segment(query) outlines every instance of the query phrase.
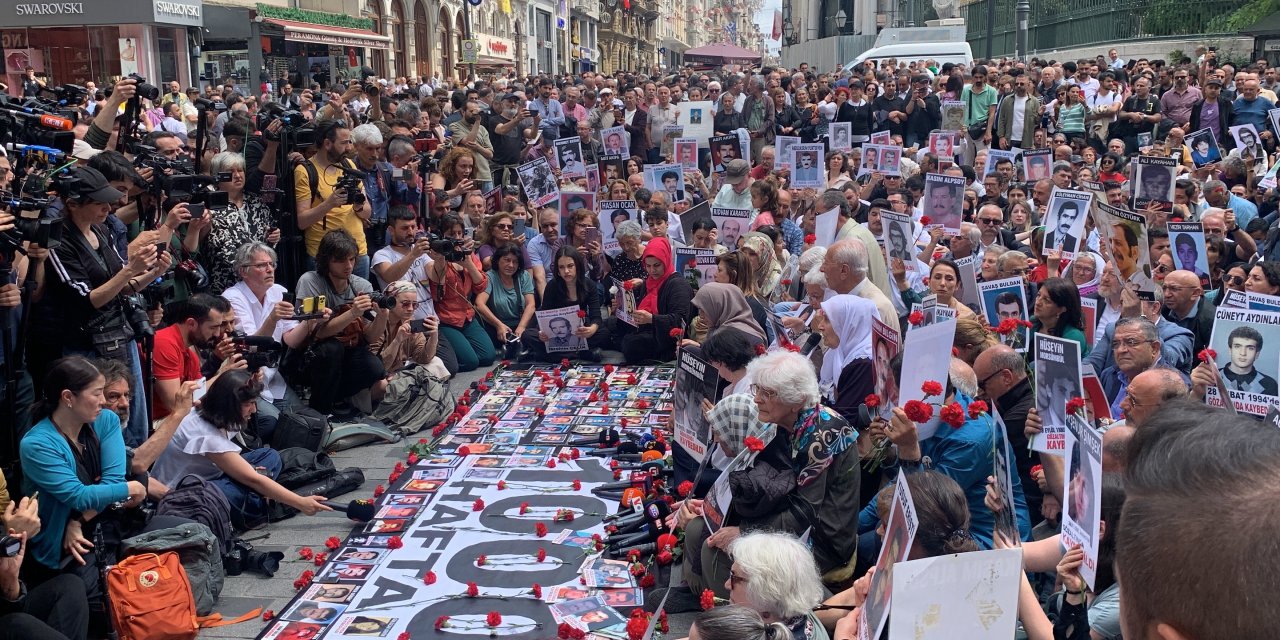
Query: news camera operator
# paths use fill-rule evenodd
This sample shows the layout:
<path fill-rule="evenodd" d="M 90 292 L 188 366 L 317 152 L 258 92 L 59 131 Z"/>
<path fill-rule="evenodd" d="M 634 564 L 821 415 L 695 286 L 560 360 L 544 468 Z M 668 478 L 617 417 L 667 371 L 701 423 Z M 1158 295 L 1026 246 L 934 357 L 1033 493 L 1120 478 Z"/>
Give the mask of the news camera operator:
<path fill-rule="evenodd" d="M 276 175 L 281 134 L 291 121 L 296 126 L 305 124 L 305 117 L 300 114 L 286 116 L 288 120 L 277 117 L 277 111 L 268 107 L 260 110 L 256 128 L 261 131 L 261 135 L 252 135 L 256 124 L 251 120 L 236 119 L 230 122 L 224 130 L 224 139 L 243 135 L 245 140 L 243 153 L 245 169 L 245 181 L 244 190 L 256 194 L 261 193 L 266 175 Z M 291 165 L 300 162 L 305 158 L 298 152 L 294 152 L 290 154 Z"/>
<path fill-rule="evenodd" d="M 237 251 L 247 243 L 264 242 L 274 246 L 281 238 L 279 213 L 262 200 L 257 193 L 246 190 L 247 178 L 245 156 L 232 152 L 220 152 L 210 161 L 210 171 L 216 178 L 229 177 L 231 180 L 220 180 L 215 187 L 228 195 L 228 207 L 203 213 L 210 222 L 202 228 L 204 249 L 200 259 L 209 270 L 210 291 L 222 291 L 234 285 L 239 278 L 237 260 Z"/>
<path fill-rule="evenodd" d="M 320 413 L 331 413 L 337 403 L 374 386 L 385 378 L 385 370 L 381 362 L 369 349 L 369 343 L 383 332 L 389 315 L 389 305 L 383 296 L 374 297 L 374 291 L 369 281 L 354 273 L 355 263 L 363 255 L 355 239 L 345 230 L 335 229 L 327 233 L 320 242 L 316 257 L 316 269 L 300 276 L 296 291 L 299 300 L 324 295 L 326 307 L 332 311 L 332 317 L 315 328 L 308 348 L 290 353 L 297 360 L 287 367 L 292 384 L 305 384 L 310 387 L 310 406 Z"/>
<path fill-rule="evenodd" d="M 357 243 L 358 251 L 353 273 L 367 283 L 370 262 L 365 239 L 364 224 L 370 220 L 372 210 L 364 193 L 361 179 L 349 170 L 355 168 L 344 158 L 354 150 L 351 130 L 343 121 L 328 120 L 317 123 L 315 132 L 317 149 L 313 157 L 294 168 L 294 183 L 298 228 L 304 232 L 308 267 L 316 268 L 319 246 L 330 230 L 342 229 Z"/>
<path fill-rule="evenodd" d="M 389 208 L 394 205 L 417 206 L 421 197 L 417 173 L 418 161 L 404 162 L 398 167 L 383 159 L 384 151 L 388 159 L 392 157 L 391 147 L 395 146 L 400 158 L 405 159 L 405 141 L 397 137 L 384 144 L 382 132 L 374 124 L 363 124 L 352 130 L 352 138 L 355 145 L 355 166 L 365 174 L 362 179 L 365 194 L 372 212 L 366 232 L 366 241 L 370 255 L 385 246 Z M 410 159 L 415 155 L 411 140 L 407 145 Z"/>
<path fill-rule="evenodd" d="M 457 358 L 459 371 L 464 372 L 492 364 L 495 358 L 495 347 L 476 314 L 474 300 L 487 287 L 487 278 L 481 270 L 481 263 L 474 253 L 475 241 L 466 237 L 464 224 L 457 215 L 449 214 L 443 217 L 438 225 L 440 239 L 433 239 L 427 254 L 431 259 L 427 272 L 437 313 L 439 317 L 441 335 L 450 345 Z"/>
<path fill-rule="evenodd" d="M 51 252 L 39 298 L 32 310 L 28 346 L 28 366 L 34 380 L 42 380 L 51 362 L 63 356 L 80 355 L 126 361 L 137 380 L 143 379 L 138 353 L 132 342 L 140 330 L 149 331 L 144 316 L 130 298 L 168 270 L 173 262 L 168 251 L 160 253 L 156 245 L 165 241 L 160 230 L 144 231 L 128 245 L 127 256 L 121 256 L 111 244 L 103 225 L 113 203 L 122 199 L 124 194 L 111 186 L 100 172 L 86 167 L 70 169 L 70 181 L 60 200 L 63 213 L 61 243 Z M 147 436 L 147 421 L 144 410 L 125 429 L 125 439 L 132 447 L 140 444 Z M 176 208 L 178 215 L 188 214 L 183 204 Z"/>

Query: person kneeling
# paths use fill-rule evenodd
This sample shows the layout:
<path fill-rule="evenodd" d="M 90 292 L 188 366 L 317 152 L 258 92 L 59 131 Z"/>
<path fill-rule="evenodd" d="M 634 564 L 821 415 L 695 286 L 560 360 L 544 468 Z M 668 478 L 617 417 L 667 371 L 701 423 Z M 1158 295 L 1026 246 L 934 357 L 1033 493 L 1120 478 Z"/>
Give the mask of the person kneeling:
<path fill-rule="evenodd" d="M 187 415 L 153 469 L 153 476 L 171 487 L 188 475 L 195 475 L 209 482 L 222 491 L 230 504 L 232 524 L 241 529 L 249 528 L 268 514 L 268 500 L 273 500 L 309 515 L 332 509 L 322 504 L 323 496 L 301 497 L 274 481 L 281 469 L 281 460 L 278 451 L 265 447 L 244 452 L 231 438 L 232 434 L 243 429 L 256 409 L 256 400 L 262 388 L 256 377 L 242 370 L 225 372 L 212 384 L 197 409 Z"/>
<path fill-rule="evenodd" d="M 542 359 L 571 354 L 581 359 L 597 362 L 601 359 L 600 348 L 609 343 L 608 334 L 601 320 L 601 307 L 598 284 L 586 276 L 586 264 L 582 253 L 569 245 L 558 249 L 555 254 L 555 278 L 547 283 L 542 303 L 542 310 L 551 310 L 577 306 L 582 322 L 581 327 L 571 330 L 564 318 L 552 318 L 551 325 L 554 336 L 532 328 L 525 332 L 524 342 L 531 358 Z M 585 344 L 586 348 L 575 351 L 554 348 L 561 343 L 566 345 Z"/>

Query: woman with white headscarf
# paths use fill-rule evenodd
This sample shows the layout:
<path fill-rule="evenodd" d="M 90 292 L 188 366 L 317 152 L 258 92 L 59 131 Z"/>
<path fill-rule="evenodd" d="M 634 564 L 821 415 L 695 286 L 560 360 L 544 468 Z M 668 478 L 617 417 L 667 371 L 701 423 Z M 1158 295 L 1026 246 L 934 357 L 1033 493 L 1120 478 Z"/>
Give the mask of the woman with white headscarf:
<path fill-rule="evenodd" d="M 706 588 L 713 589 L 720 597 L 728 597 L 724 587 L 732 562 L 726 551 L 730 543 L 742 533 L 755 529 L 770 529 L 773 516 L 789 508 L 787 496 L 795 490 L 796 483 L 786 439 L 775 438 L 777 427 L 760 421 L 754 397 L 748 393 L 725 396 L 707 415 L 717 447 L 723 455 L 732 461 L 710 492 L 712 496 L 723 490 L 731 494 L 732 499 L 718 529 L 713 533 L 708 530 L 703 514 L 709 506 L 705 500 L 688 500 L 677 513 L 677 524 L 686 528 L 685 546 L 689 569 L 685 576 L 696 595 Z"/>
<path fill-rule="evenodd" d="M 1106 262 L 1102 256 L 1096 252 L 1089 251 L 1077 254 L 1075 259 L 1066 270 L 1064 276 L 1075 283 L 1082 297 L 1090 295 L 1097 292 Z"/>
<path fill-rule="evenodd" d="M 858 408 L 874 389 L 871 339 L 873 322 L 878 316 L 876 305 L 866 298 L 850 295 L 835 295 L 822 302 L 820 315 L 815 320 L 816 327 L 822 334 L 825 348 L 819 379 L 819 386 L 828 406 L 835 410 L 852 423 L 858 424 Z"/>

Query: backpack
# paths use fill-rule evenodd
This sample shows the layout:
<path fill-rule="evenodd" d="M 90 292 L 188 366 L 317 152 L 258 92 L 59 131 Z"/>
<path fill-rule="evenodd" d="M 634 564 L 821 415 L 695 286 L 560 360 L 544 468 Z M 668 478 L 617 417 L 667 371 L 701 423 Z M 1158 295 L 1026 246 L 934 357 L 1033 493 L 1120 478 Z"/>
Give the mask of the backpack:
<path fill-rule="evenodd" d="M 218 558 L 230 551 L 234 537 L 230 519 L 230 505 L 222 491 L 196 475 L 186 475 L 158 502 L 155 515 L 172 515 L 192 520 L 207 527 L 220 543 Z"/>
<path fill-rule="evenodd" d="M 426 366 L 419 366 L 403 370 L 391 376 L 385 396 L 371 416 L 396 429 L 405 436 L 419 432 L 429 425 L 433 425 L 452 412 L 455 406 L 455 399 L 449 394 L 447 384 L 430 374 Z"/>
<path fill-rule="evenodd" d="M 186 573 L 175 552 L 166 552 L 161 554 L 149 553 L 127 557 L 106 571 L 106 586 L 110 602 L 113 626 L 120 640 L 195 640 L 199 627 L 194 599 Z"/>
<path fill-rule="evenodd" d="M 284 487 L 292 490 L 301 486 L 325 480 L 333 476 L 337 471 L 335 465 L 327 454 L 300 447 L 291 447 L 279 451 L 281 462 L 281 470 L 275 480 Z"/>
<path fill-rule="evenodd" d="M 280 451 L 293 447 L 297 447 L 317 452 L 322 449 L 330 433 L 331 428 L 326 417 L 310 407 L 301 406 L 291 411 L 281 412 L 272 439 L 272 447 Z"/>
<path fill-rule="evenodd" d="M 195 603 L 195 614 L 202 616 L 212 613 L 223 588 L 225 577 L 219 543 L 211 531 L 203 524 L 193 522 L 145 533 L 126 539 L 122 543 L 121 556 L 127 556 L 142 554 L 157 554 L 171 551 L 177 553 L 190 584 Z"/>

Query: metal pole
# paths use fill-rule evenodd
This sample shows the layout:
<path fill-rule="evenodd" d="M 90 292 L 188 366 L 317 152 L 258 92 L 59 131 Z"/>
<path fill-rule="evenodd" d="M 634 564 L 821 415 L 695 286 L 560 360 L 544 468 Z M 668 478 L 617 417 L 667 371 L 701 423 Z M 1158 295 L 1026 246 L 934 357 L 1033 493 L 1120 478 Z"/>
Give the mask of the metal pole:
<path fill-rule="evenodd" d="M 986 30 L 985 57 L 988 62 L 993 58 L 994 30 L 994 25 L 996 13 L 996 0 L 986 0 L 987 5 L 986 20 Z"/>
<path fill-rule="evenodd" d="M 1018 0 L 1016 7 L 1017 31 L 1016 38 L 1016 59 L 1025 61 L 1029 54 L 1029 18 L 1031 10 L 1029 0 Z"/>
<path fill-rule="evenodd" d="M 472 29 L 472 24 L 470 12 L 471 4 L 470 0 L 464 0 L 463 4 L 464 10 L 464 39 L 469 40 L 474 40 L 474 35 Z M 475 81 L 475 63 L 468 63 L 468 81 Z M 478 57 L 478 46 L 475 50 Z"/>

